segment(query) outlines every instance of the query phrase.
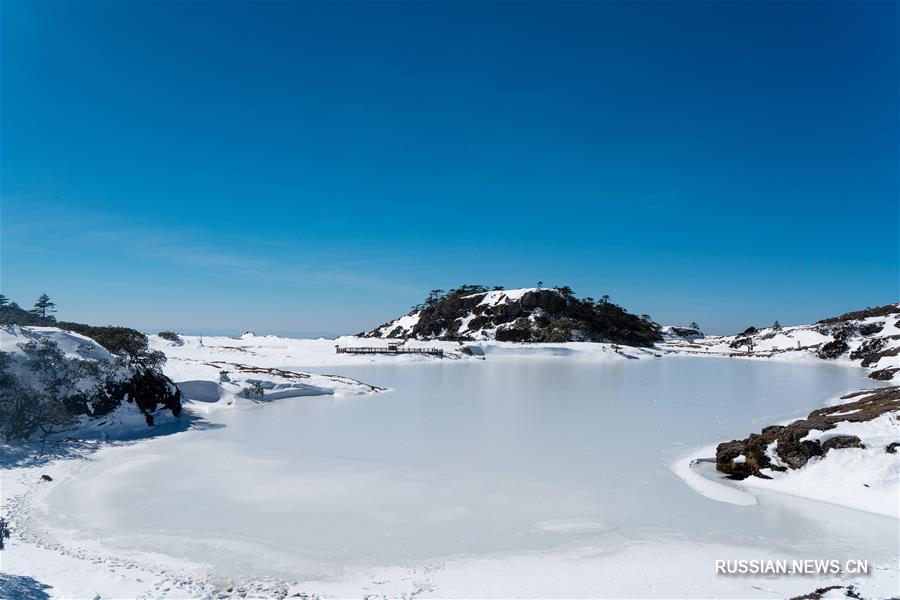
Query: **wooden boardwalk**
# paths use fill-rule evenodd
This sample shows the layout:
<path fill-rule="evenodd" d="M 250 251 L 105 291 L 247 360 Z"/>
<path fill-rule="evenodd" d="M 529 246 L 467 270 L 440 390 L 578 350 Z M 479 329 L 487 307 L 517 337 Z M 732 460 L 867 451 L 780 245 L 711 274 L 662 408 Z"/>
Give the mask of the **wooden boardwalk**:
<path fill-rule="evenodd" d="M 335 346 L 337 353 L 358 354 L 423 354 L 440 356 L 444 356 L 444 350 L 439 348 L 418 348 L 394 346 L 384 347 L 369 347 L 351 346 L 347 347 Z"/>

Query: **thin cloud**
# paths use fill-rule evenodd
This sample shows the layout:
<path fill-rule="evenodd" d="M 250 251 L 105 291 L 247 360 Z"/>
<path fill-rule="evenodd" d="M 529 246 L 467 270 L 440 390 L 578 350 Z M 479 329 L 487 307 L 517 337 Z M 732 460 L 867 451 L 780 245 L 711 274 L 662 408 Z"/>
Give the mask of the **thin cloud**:
<path fill-rule="evenodd" d="M 52 207 L 44 206 L 43 211 L 53 216 L 48 218 L 32 214 L 34 204 L 14 202 L 16 219 L 10 219 L 8 210 L 3 218 L 4 247 L 14 241 L 17 250 L 38 250 L 49 238 L 59 245 L 83 245 L 126 254 L 137 258 L 168 263 L 190 269 L 219 274 L 255 282 L 276 282 L 282 285 L 315 285 L 351 287 L 375 290 L 417 291 L 421 288 L 409 282 L 384 279 L 370 273 L 349 269 L 344 266 L 326 262 L 316 263 L 301 259 L 296 248 L 287 247 L 271 248 L 276 258 L 245 252 L 233 252 L 223 250 L 196 231 L 167 227 L 164 231 L 158 228 L 138 226 L 113 218 L 103 218 L 82 213 L 61 213 Z M 266 243 L 255 244 L 252 240 L 241 240 L 240 246 L 267 247 Z M 184 243 L 183 240 L 196 240 L 196 243 Z"/>

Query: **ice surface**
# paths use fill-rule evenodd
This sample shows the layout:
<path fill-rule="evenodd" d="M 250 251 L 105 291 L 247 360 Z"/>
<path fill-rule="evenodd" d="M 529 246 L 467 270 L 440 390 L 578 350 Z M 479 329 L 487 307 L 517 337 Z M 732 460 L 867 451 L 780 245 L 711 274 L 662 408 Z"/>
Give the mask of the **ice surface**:
<path fill-rule="evenodd" d="M 592 547 L 593 568 L 621 564 L 604 558 L 638 545 L 637 555 L 658 553 L 660 539 L 676 547 L 752 547 L 763 555 L 895 561 L 898 536 L 895 520 L 799 498 L 765 493 L 754 507 L 715 502 L 692 491 L 668 467 L 687 448 L 748 435 L 761 415 L 801 416 L 841 391 L 867 385 L 863 372 L 824 364 L 802 365 L 718 359 L 668 358 L 660 360 L 592 362 L 545 359 L 520 360 L 494 356 L 485 361 L 334 367 L 325 369 L 396 390 L 368 396 L 295 398 L 245 410 L 213 412 L 208 418 L 221 426 L 100 452 L 95 460 L 76 462 L 77 472 L 47 487 L 36 506 L 36 517 L 53 530 L 71 532 L 72 539 L 99 539 L 115 552 L 155 552 L 203 563 L 224 574 L 289 577 L 312 583 L 303 589 L 314 592 L 353 577 L 436 560 L 490 561 L 492 570 L 482 589 L 497 595 L 514 593 L 521 579 L 512 566 L 529 560 L 496 558 Z M 704 561 L 691 589 L 713 591 L 724 584 Z M 543 595 L 583 595 L 583 588 L 560 581 L 541 590 Z M 448 595 L 465 581 L 446 574 Z M 333 587 L 342 594 L 362 593 L 362 587 Z"/>

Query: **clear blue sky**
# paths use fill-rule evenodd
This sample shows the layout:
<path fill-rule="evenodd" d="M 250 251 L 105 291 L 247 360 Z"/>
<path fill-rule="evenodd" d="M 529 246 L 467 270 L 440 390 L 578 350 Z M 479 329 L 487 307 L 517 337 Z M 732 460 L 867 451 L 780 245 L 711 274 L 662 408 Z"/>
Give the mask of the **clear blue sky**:
<path fill-rule="evenodd" d="M 313 3 L 2 2 L 0 160 L 3 293 L 27 305 L 42 291 L 56 299 L 62 318 L 156 329 L 306 333 L 358 332 L 404 312 L 432 289 L 471 283 L 512 286 L 567 284 L 580 294 L 611 299 L 664 323 L 697 321 L 711 332 L 732 332 L 752 324 L 801 322 L 898 299 L 898 4 L 893 2 L 637 2 L 633 3 L 495 2 Z"/>

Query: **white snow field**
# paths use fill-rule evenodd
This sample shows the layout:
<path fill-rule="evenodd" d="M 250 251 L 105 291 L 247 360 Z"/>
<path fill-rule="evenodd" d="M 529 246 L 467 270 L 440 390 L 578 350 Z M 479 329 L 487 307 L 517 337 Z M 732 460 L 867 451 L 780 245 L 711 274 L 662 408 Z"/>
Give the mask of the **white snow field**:
<path fill-rule="evenodd" d="M 390 389 L 387 393 L 318 395 L 254 405 L 217 402 L 201 416 L 205 426 L 128 445 L 106 446 L 82 460 L 59 460 L 39 468 L 10 469 L 2 474 L 4 511 L 25 514 L 2 557 L 2 573 L 30 577 L 51 586 L 46 592 L 58 597 L 280 597 L 297 593 L 330 596 L 479 597 L 789 597 L 831 584 L 852 585 L 865 597 L 888 597 L 899 592 L 897 519 L 806 498 L 754 489 L 752 494 L 709 480 L 708 498 L 686 485 L 669 467 L 680 457 L 711 442 L 743 437 L 765 425 L 800 417 L 843 391 L 875 386 L 862 369 L 832 365 L 667 356 L 627 348 L 627 356 L 599 344 L 519 345 L 481 344 L 488 360 L 438 360 L 422 357 L 333 355 L 334 341 L 247 336 L 238 338 L 185 338 L 184 345 L 167 347 L 167 373 L 177 381 L 208 379 L 220 368 L 216 361 L 336 374 Z M 728 576 L 715 573 L 716 559 L 806 559 L 869 560 L 870 574 Z M 40 472 L 53 476 L 53 482 L 37 482 Z M 187 403 L 193 412 L 209 403 Z"/>

